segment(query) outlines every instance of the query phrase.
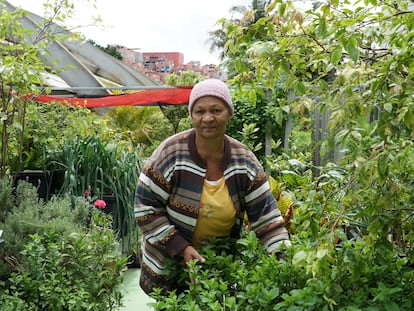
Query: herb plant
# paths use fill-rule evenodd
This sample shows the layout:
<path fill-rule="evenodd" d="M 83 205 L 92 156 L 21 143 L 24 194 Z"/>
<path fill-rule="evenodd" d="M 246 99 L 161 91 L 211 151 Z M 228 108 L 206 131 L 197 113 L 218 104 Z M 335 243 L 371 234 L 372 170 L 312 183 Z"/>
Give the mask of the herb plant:
<path fill-rule="evenodd" d="M 104 213 L 83 198 L 57 197 L 47 202 L 38 199 L 36 191 L 31 184 L 21 181 L 16 190 L 16 205 L 0 225 L 4 231 L 5 246 L 0 252 L 0 303 L 3 310 L 116 310 L 121 304 L 122 295 L 119 287 L 122 282 L 122 272 L 125 267 L 126 259 L 122 254 L 116 233 L 112 228 L 112 217 Z"/>

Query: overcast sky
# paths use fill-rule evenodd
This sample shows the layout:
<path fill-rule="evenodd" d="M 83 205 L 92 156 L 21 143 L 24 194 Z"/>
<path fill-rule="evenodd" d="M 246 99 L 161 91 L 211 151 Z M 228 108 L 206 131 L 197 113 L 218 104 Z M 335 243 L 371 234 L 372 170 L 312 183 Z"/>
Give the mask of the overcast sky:
<path fill-rule="evenodd" d="M 90 16 L 100 14 L 107 29 L 102 29 L 96 26 L 86 27 L 80 30 L 86 37 L 103 46 L 110 44 L 119 44 L 131 48 L 139 48 L 141 52 L 180 52 L 184 54 L 184 62 L 194 61 L 201 61 L 201 64 L 219 63 L 217 52 L 213 54 L 209 53 L 208 32 L 214 29 L 215 22 L 221 18 L 230 18 L 229 9 L 235 5 L 249 5 L 252 0 L 146 0 L 120 0 L 116 1 L 104 0 L 95 0 L 97 7 L 95 11 L 83 0 L 75 0 L 77 13 L 77 25 L 88 25 L 90 21 Z M 29 11 L 42 16 L 44 0 L 8 0 L 12 5 L 21 7 Z"/>

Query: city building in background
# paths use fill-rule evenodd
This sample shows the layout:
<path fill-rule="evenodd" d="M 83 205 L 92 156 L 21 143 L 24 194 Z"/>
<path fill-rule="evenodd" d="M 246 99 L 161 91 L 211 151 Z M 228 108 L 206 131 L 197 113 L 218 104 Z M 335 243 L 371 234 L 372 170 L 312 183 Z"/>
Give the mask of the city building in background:
<path fill-rule="evenodd" d="M 123 59 L 122 61 L 138 71 L 144 74 L 151 79 L 164 84 L 166 76 L 172 73 L 179 74 L 184 71 L 192 71 L 208 78 L 216 78 L 224 81 L 228 78 L 223 71 L 214 64 L 201 65 L 200 61 L 191 61 L 186 64 L 184 62 L 184 54 L 179 52 L 142 52 L 138 49 L 123 47 L 125 46 L 115 45 L 117 51 L 122 55 Z"/>

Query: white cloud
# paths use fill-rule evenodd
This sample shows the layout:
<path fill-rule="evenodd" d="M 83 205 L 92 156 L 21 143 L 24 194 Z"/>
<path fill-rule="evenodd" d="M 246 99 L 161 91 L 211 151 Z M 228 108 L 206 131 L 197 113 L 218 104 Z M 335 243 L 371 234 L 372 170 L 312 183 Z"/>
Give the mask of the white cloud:
<path fill-rule="evenodd" d="M 173 52 L 180 52 L 184 54 L 185 62 L 198 59 L 202 64 L 213 63 L 218 63 L 218 53 L 210 54 L 207 42 L 208 38 L 208 32 L 212 30 L 217 20 L 224 17 L 230 17 L 229 10 L 233 5 L 249 5 L 251 0 L 211 0 L 207 1 L 185 0 L 150 0 L 146 1 L 126 0 L 111 1 L 107 0 L 95 0 L 97 8 L 95 12 L 85 0 L 75 0 L 75 7 L 77 11 L 75 22 L 79 25 L 86 25 L 92 22 L 91 16 L 99 14 L 103 20 L 106 29 L 94 26 L 85 27 L 80 30 L 86 37 L 102 45 L 113 44 L 119 44 L 131 48 L 140 48 L 142 52 L 156 52 L 160 51 Z M 8 0 L 12 5 L 19 6 L 40 16 L 43 12 L 42 0 Z"/>

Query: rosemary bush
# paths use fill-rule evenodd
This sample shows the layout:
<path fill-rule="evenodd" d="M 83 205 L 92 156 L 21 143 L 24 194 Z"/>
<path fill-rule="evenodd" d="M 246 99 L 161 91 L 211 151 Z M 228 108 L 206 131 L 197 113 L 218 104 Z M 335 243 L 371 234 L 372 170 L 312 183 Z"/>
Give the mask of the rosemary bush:
<path fill-rule="evenodd" d="M 127 259 L 122 255 L 117 237 L 111 225 L 112 217 L 95 208 L 83 198 L 57 197 L 47 202 L 43 202 L 36 197 L 36 191 L 32 185 L 21 181 L 16 190 L 16 206 L 7 215 L 1 226 L 4 231 L 5 246 L 0 253 L 1 268 L 0 273 L 0 303 L 2 310 L 114 310 L 121 305 L 122 296 L 119 286 L 122 282 L 122 273 Z"/>

